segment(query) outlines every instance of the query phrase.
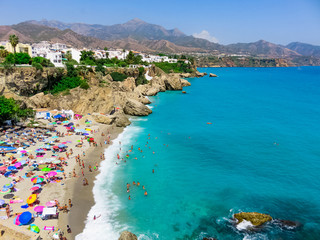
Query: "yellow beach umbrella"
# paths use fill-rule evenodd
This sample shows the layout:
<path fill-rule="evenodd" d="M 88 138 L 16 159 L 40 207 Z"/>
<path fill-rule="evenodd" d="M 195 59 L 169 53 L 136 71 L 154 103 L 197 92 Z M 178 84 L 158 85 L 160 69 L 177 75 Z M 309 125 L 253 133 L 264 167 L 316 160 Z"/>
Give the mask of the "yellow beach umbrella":
<path fill-rule="evenodd" d="M 28 203 L 26 204 L 31 204 L 35 202 L 37 198 L 37 195 L 35 194 L 33 194 L 29 196 L 26 202 Z"/>
<path fill-rule="evenodd" d="M 87 131 L 91 131 L 93 129 L 88 128 L 84 129 Z"/>

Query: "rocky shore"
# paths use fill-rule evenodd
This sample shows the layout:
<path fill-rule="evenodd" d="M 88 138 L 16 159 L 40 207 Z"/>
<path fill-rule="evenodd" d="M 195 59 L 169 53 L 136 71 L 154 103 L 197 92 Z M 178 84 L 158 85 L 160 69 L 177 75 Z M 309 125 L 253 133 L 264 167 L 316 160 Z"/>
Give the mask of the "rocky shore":
<path fill-rule="evenodd" d="M 86 90 L 79 87 L 72 89 L 66 93 L 62 93 L 58 95 L 46 94 L 40 91 L 45 88 L 48 83 L 49 76 L 55 74 L 55 69 L 47 69 L 42 72 L 33 68 L 15 68 L 12 72 L 8 72 L 4 69 L 0 69 L 0 94 L 18 100 L 27 107 L 35 109 L 45 108 L 48 109 L 70 109 L 79 114 L 91 114 L 94 119 L 98 122 L 110 125 L 114 124 L 119 127 L 124 127 L 130 124 L 129 116 L 146 116 L 153 112 L 145 105 L 150 103 L 149 99 L 145 96 L 154 96 L 159 92 L 163 92 L 169 90 L 182 90 L 183 87 L 192 85 L 188 81 L 181 78 L 194 77 L 201 77 L 206 74 L 197 72 L 192 74 L 188 73 L 182 74 L 175 73 L 167 74 L 157 67 L 154 66 L 148 69 L 148 75 L 153 78 L 147 84 L 136 86 L 135 79 L 137 74 L 135 69 L 126 69 L 125 72 L 129 77 L 122 82 L 113 81 L 110 75 L 103 76 L 98 73 L 89 73 L 86 77 L 91 88 Z M 109 114 L 116 108 L 118 110 L 112 115 Z M 33 95 L 37 91 L 40 93 Z"/>

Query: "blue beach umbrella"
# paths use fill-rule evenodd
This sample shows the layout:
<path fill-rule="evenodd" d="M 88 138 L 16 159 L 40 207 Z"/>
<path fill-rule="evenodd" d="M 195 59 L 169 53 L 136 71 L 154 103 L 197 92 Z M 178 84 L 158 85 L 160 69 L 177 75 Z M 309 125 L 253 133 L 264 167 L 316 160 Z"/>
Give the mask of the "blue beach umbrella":
<path fill-rule="evenodd" d="M 5 202 L 5 200 L 1 199 L 0 200 L 0 205 L 3 205 Z"/>
<path fill-rule="evenodd" d="M 22 225 L 25 225 L 29 223 L 32 218 L 32 214 L 28 211 L 24 212 L 20 215 L 20 216 L 19 220 Z"/>
<path fill-rule="evenodd" d="M 8 189 L 13 187 L 12 183 L 8 184 L 5 184 L 3 187 L 3 189 Z"/>
<path fill-rule="evenodd" d="M 12 174 L 12 171 L 9 171 L 5 173 L 4 176 L 7 177 Z"/>
<path fill-rule="evenodd" d="M 10 166 L 6 169 L 11 170 L 15 170 L 18 169 L 14 166 Z"/>

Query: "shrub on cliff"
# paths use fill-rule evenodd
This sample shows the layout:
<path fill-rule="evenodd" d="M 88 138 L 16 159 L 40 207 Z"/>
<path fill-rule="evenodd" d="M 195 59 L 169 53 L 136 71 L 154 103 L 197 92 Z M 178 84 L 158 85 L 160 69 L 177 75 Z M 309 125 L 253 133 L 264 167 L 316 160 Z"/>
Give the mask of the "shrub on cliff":
<path fill-rule="evenodd" d="M 33 62 L 32 65 L 32 67 L 34 67 L 38 70 L 43 71 L 43 68 L 41 64 L 36 62 Z"/>
<path fill-rule="evenodd" d="M 43 57 L 36 57 L 32 58 L 32 66 L 35 63 L 37 63 L 44 67 L 54 67 L 54 66 L 53 62 L 52 64 L 50 60 Z"/>
<path fill-rule="evenodd" d="M 86 90 L 90 88 L 89 84 L 85 81 L 82 81 L 81 85 L 80 83 L 80 88 L 85 89 Z"/>
<path fill-rule="evenodd" d="M 24 109 L 20 108 L 20 107 L 16 101 L 12 98 L 9 99 L 4 97 L 5 96 L 0 96 L 0 124 L 4 122 L 6 120 L 19 120 L 19 118 L 21 118 L 25 119 L 28 117 L 33 117 L 34 115 L 34 111 L 31 109 Z"/>
<path fill-rule="evenodd" d="M 114 82 L 115 81 L 124 81 L 128 76 L 124 74 L 116 72 L 113 72 L 110 74 Z"/>
<path fill-rule="evenodd" d="M 14 53 L 16 54 L 11 53 L 6 56 L 5 61 L 13 64 L 30 64 L 31 62 L 31 56 L 30 58 L 29 54 L 25 53 Z"/>
<path fill-rule="evenodd" d="M 142 67 L 141 67 L 137 70 L 139 70 L 139 75 L 135 81 L 136 85 L 136 86 L 146 84 L 148 83 L 148 81 L 145 77 L 144 75 L 145 69 Z"/>

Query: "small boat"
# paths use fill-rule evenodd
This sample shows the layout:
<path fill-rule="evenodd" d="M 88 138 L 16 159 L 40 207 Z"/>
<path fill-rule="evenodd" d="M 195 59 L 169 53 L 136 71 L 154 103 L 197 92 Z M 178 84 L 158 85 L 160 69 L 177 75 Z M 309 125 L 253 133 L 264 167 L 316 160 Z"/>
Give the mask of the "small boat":
<path fill-rule="evenodd" d="M 182 91 L 183 94 L 186 94 L 186 91 Z"/>

